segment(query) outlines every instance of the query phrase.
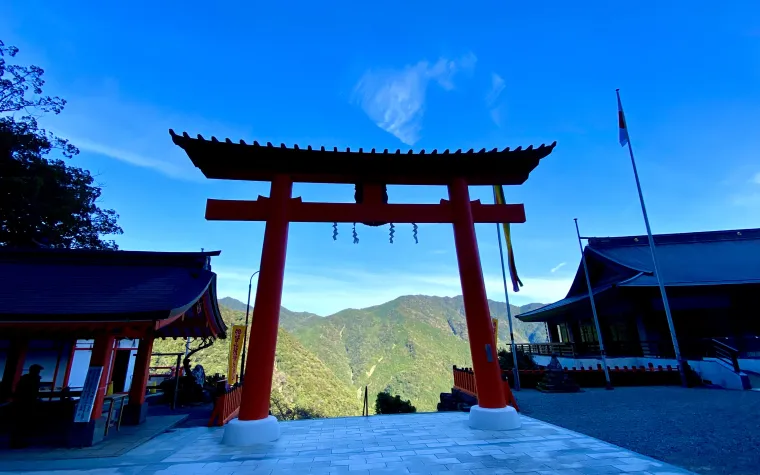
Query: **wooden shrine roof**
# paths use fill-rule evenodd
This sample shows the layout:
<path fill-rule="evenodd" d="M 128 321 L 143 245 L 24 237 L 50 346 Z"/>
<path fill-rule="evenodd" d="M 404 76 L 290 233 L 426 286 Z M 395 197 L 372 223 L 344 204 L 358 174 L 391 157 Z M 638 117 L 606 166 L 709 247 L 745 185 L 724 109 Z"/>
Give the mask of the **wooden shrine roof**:
<path fill-rule="evenodd" d="M 200 135 L 194 139 L 186 133 L 179 135 L 170 129 L 170 134 L 174 143 L 183 149 L 196 167 L 200 169 L 207 178 L 258 181 L 270 181 L 278 174 L 288 174 L 297 182 L 326 183 L 350 183 L 369 182 L 389 184 L 428 185 L 446 185 L 455 177 L 465 178 L 470 185 L 516 185 L 524 183 L 532 170 L 538 166 L 540 160 L 552 152 L 557 143 L 535 147 L 497 150 L 464 151 L 434 150 L 428 153 L 424 149 L 417 152 L 363 150 L 345 150 L 292 146 L 253 143 L 249 145 L 243 141 L 235 143 L 228 139 L 220 141 L 214 137 L 207 141 Z"/>
<path fill-rule="evenodd" d="M 208 263 L 210 257 L 219 255 L 220 251 L 208 252 L 151 252 L 133 251 L 0 248 L 0 324 L 44 324 L 51 327 L 62 324 L 100 326 L 120 323 L 149 325 L 156 329 L 156 337 L 214 336 L 224 338 L 227 331 L 216 300 L 216 274 L 210 270 Z"/>

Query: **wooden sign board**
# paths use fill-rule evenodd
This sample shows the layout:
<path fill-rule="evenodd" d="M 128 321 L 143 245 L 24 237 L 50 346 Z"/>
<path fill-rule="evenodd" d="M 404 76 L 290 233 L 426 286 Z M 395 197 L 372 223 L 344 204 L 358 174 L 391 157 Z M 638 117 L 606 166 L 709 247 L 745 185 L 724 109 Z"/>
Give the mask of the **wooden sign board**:
<path fill-rule="evenodd" d="M 89 422 L 97 394 L 102 373 L 104 367 L 89 367 L 88 371 L 74 417 L 74 422 Z"/>

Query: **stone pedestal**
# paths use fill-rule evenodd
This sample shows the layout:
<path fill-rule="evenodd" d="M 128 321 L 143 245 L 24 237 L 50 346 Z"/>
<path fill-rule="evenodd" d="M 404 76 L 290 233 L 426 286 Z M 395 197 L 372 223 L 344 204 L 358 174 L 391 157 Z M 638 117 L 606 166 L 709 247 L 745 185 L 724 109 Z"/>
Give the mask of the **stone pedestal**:
<path fill-rule="evenodd" d="M 225 426 L 222 441 L 223 444 L 231 446 L 247 446 L 269 442 L 279 439 L 280 433 L 279 423 L 275 417 L 271 415 L 263 419 L 242 421 L 238 419 L 234 419 Z"/>
<path fill-rule="evenodd" d="M 76 422 L 72 424 L 69 430 L 67 445 L 70 447 L 90 447 L 97 444 L 103 440 L 105 436 L 105 431 L 106 419 L 102 417 L 86 422 Z"/>
<path fill-rule="evenodd" d="M 146 421 L 148 410 L 148 406 L 147 402 L 140 404 L 127 404 L 124 408 L 124 412 L 122 416 L 122 425 L 138 425 Z"/>
<path fill-rule="evenodd" d="M 513 407 L 509 406 L 494 409 L 488 408 L 483 408 L 478 405 L 470 407 L 469 420 L 469 425 L 472 429 L 487 430 L 508 430 L 519 429 L 521 425 L 520 417 L 517 412 Z"/>

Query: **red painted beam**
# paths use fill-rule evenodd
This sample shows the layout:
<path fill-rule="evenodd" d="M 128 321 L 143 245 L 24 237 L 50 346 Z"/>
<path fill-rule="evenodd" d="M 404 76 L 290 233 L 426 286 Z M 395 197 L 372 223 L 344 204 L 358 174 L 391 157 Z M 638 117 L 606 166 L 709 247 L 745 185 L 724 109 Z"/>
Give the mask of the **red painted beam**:
<path fill-rule="evenodd" d="M 303 202 L 300 198 L 292 198 L 288 205 L 288 218 L 290 222 L 322 222 L 329 223 L 338 222 L 342 223 L 365 222 L 421 223 L 453 223 L 453 218 L 450 203 L 442 199 L 440 204 L 364 204 Z M 269 198 L 259 196 L 256 201 L 207 199 L 206 219 L 216 221 L 266 221 L 271 215 Z M 481 204 L 479 200 L 471 201 L 472 216 L 475 223 L 522 223 L 526 221 L 523 204 Z"/>

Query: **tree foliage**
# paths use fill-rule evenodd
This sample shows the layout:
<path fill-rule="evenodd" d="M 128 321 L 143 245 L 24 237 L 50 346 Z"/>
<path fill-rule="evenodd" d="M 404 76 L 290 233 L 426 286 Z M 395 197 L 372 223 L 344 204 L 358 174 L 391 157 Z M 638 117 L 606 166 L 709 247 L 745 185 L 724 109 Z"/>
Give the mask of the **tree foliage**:
<path fill-rule="evenodd" d="M 375 408 L 377 414 L 389 414 L 412 413 L 416 413 L 416 408 L 407 400 L 402 400 L 399 395 L 393 396 L 386 392 L 382 392 L 377 395 Z"/>
<path fill-rule="evenodd" d="M 8 64 L 7 60 L 16 56 L 18 49 L 0 42 L 0 245 L 22 247 L 35 247 L 41 244 L 57 248 L 117 249 L 116 242 L 103 240 L 100 236 L 121 234 L 122 230 L 117 223 L 118 215 L 112 210 L 100 208 L 97 203 L 101 195 L 101 189 L 94 184 L 94 179 L 88 171 L 66 165 L 63 159 L 69 159 L 79 153 L 78 149 L 66 140 L 38 127 L 37 118 L 46 113 L 60 114 L 67 102 L 60 97 L 42 96 L 44 70 L 38 67 Z M 63 158 L 47 158 L 54 151 Z"/>
<path fill-rule="evenodd" d="M 530 370 L 538 368 L 531 355 L 521 350 L 516 350 L 518 369 L 523 370 Z M 514 367 L 514 359 L 511 352 L 504 348 L 503 348 L 498 351 L 498 358 L 500 367 L 502 370 L 511 371 Z"/>

